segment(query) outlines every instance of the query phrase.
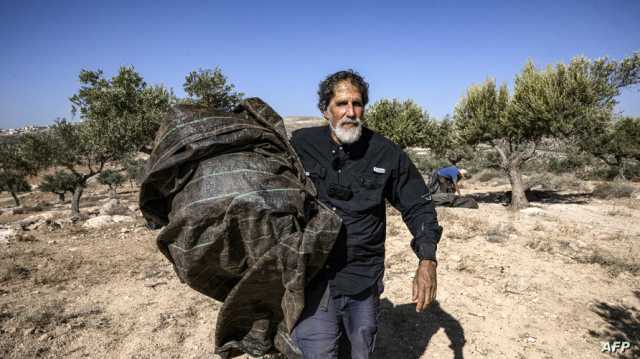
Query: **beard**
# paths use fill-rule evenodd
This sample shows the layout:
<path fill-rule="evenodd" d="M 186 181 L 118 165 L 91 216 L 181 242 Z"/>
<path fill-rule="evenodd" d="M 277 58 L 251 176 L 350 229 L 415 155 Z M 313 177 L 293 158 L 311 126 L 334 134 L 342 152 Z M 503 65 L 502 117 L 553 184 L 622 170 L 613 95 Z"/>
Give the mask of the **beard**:
<path fill-rule="evenodd" d="M 339 141 L 343 144 L 352 144 L 359 140 L 362 133 L 362 121 L 358 118 L 352 119 L 345 116 L 339 120 L 335 128 L 333 127 L 331 119 L 329 121 L 329 125 L 332 130 Z M 348 124 L 352 124 L 352 126 L 347 127 Z"/>

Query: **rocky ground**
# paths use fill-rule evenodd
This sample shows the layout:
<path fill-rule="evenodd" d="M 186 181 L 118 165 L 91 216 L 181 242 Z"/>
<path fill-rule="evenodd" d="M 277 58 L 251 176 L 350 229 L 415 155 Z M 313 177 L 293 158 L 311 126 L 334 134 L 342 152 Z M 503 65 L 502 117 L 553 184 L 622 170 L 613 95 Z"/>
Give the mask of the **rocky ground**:
<path fill-rule="evenodd" d="M 600 352 L 603 342 L 627 338 L 633 342 L 626 357 L 640 357 L 640 199 L 599 200 L 582 191 L 551 192 L 530 208 L 514 214 L 500 203 L 500 195 L 507 187 L 496 183 L 469 183 L 464 190 L 480 200 L 480 210 L 442 208 L 437 211 L 445 231 L 439 247 L 438 303 L 420 315 L 410 302 L 411 282 L 417 262 L 409 247 L 410 235 L 397 212 L 389 208 L 385 284 L 380 325 L 375 358 L 609 358 L 613 355 Z M 220 304 L 179 283 L 170 265 L 155 247 L 155 232 L 147 229 L 136 206 L 137 190 L 131 186 L 119 190 L 119 204 L 111 203 L 106 191 L 96 186 L 87 191 L 81 207 L 86 219 L 74 224 L 69 219 L 69 203 L 55 204 L 56 197 L 36 192 L 21 196 L 26 209 L 40 204 L 37 212 L 11 211 L 11 197 L 0 196 L 0 295 L 0 358 L 64 357 L 73 358 L 213 358 L 213 329 Z"/>

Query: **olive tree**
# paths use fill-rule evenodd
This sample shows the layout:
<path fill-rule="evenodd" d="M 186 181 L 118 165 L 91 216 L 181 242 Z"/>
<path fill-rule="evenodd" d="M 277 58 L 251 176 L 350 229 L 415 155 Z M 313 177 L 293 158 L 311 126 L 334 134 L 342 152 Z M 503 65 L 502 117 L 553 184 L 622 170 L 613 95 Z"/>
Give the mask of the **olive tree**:
<path fill-rule="evenodd" d="M 183 87 L 189 98 L 182 102 L 197 104 L 205 107 L 209 107 L 225 111 L 231 111 L 238 105 L 244 95 L 243 93 L 235 91 L 235 86 L 231 84 L 218 66 L 213 69 L 200 69 L 191 72 L 185 77 L 185 81 Z"/>
<path fill-rule="evenodd" d="M 80 217 L 80 200 L 89 179 L 102 172 L 107 162 L 116 162 L 130 157 L 132 152 L 137 151 L 152 141 L 163 117 L 171 103 L 171 94 L 161 86 L 148 86 L 132 67 L 121 67 L 117 75 L 109 79 L 104 78 L 102 70 L 92 71 L 82 70 L 79 77 L 81 84 L 80 90 L 70 98 L 74 113 L 80 113 L 80 122 L 73 123 L 60 119 L 45 133 L 28 136 L 29 152 L 32 158 L 46 162 L 46 164 L 63 167 L 70 171 L 76 179 L 71 208 L 73 217 Z"/>
<path fill-rule="evenodd" d="M 99 183 L 106 186 L 110 189 L 110 196 L 113 200 L 117 198 L 117 188 L 123 184 L 125 180 L 125 177 L 117 171 L 113 170 L 104 170 L 99 174 L 97 178 Z"/>
<path fill-rule="evenodd" d="M 435 126 L 434 122 L 424 110 L 412 100 L 401 101 L 397 99 L 382 99 L 370 106 L 365 113 L 364 124 L 369 128 L 383 135 L 403 148 L 414 146 L 423 146 L 432 132 L 431 129 Z"/>
<path fill-rule="evenodd" d="M 122 162 L 124 169 L 126 173 L 126 178 L 129 182 L 130 186 L 133 187 L 135 183 L 139 183 L 141 180 L 144 173 L 145 168 L 147 161 L 143 159 L 130 158 Z"/>
<path fill-rule="evenodd" d="M 595 132 L 588 136 L 582 136 L 578 140 L 578 146 L 583 150 L 592 154 L 610 166 L 616 169 L 618 173 L 617 178 L 622 180 L 626 180 L 625 173 L 625 164 L 627 160 L 632 159 L 640 161 L 640 118 L 627 117 L 615 118 L 609 125 Z"/>
<path fill-rule="evenodd" d="M 507 174 L 512 187 L 511 208 L 520 209 L 528 206 L 521 171 L 522 165 L 536 154 L 537 147 L 544 138 L 587 138 L 607 127 L 620 89 L 640 82 L 640 52 L 619 62 L 604 58 L 592 61 L 582 57 L 573 58 L 569 64 L 558 64 L 539 71 L 530 60 L 516 78 L 512 95 L 505 85 L 497 87 L 494 80 L 490 79 L 479 85 L 472 85 L 456 106 L 454 113 L 455 123 L 461 137 L 469 145 L 484 143 L 493 147 L 500 156 L 500 166 Z"/>
<path fill-rule="evenodd" d="M 427 131 L 426 138 L 424 146 L 429 148 L 436 157 L 444 158 L 450 163 L 454 165 L 466 158 L 472 157 L 474 153 L 473 147 L 465 143 L 460 136 L 456 127 L 449 115 L 446 115 L 441 121 L 429 121 L 426 126 L 425 130 Z"/>
<path fill-rule="evenodd" d="M 64 203 L 65 199 L 66 192 L 73 194 L 78 180 L 76 176 L 72 173 L 68 171 L 62 170 L 58 170 L 53 174 L 45 175 L 42 181 L 39 186 L 39 190 L 42 192 L 50 192 L 58 195 L 59 201 Z"/>
<path fill-rule="evenodd" d="M 0 172 L 0 192 L 9 192 L 13 199 L 16 207 L 20 207 L 21 203 L 17 193 L 29 192 L 31 191 L 31 187 L 24 176 L 22 176 L 5 172 Z"/>
<path fill-rule="evenodd" d="M 31 187 L 26 179 L 29 176 L 35 175 L 38 169 L 37 164 L 29 160 L 24 155 L 24 149 L 21 143 L 21 138 L 17 140 L 0 144 L 0 192 L 9 192 L 14 200 L 16 207 L 21 205 L 18 193 L 31 191 Z"/>

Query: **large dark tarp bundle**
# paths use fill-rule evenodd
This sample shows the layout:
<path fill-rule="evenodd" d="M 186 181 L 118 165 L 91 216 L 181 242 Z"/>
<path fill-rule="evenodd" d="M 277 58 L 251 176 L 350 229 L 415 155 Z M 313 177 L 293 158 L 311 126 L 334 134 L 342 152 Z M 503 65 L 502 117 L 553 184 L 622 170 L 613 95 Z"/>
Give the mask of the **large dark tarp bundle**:
<path fill-rule="evenodd" d="M 304 286 L 324 264 L 341 227 L 340 218 L 315 199 L 316 193 L 312 183 L 305 177 L 302 165 L 288 141 L 282 119 L 259 98 L 244 100 L 232 114 L 184 105 L 175 106 L 157 136 L 155 146 L 148 163 L 140 194 L 140 208 L 147 221 L 165 226 L 156 239 L 160 250 L 173 264 L 178 277 L 194 289 L 223 303 L 217 318 L 215 338 L 216 352 L 225 358 L 245 352 L 257 357 L 275 349 L 292 359 L 301 354 L 289 335 L 304 306 Z"/>

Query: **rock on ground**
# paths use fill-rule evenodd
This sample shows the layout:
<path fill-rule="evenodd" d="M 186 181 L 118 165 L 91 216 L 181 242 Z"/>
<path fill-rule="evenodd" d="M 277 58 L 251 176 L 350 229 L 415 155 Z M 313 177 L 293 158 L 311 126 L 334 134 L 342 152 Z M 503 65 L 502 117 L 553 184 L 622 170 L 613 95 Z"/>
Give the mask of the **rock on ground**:
<path fill-rule="evenodd" d="M 112 216 L 108 215 L 101 215 L 96 217 L 88 219 L 83 225 L 83 227 L 91 229 L 96 229 L 105 227 L 111 225 L 115 223 L 130 223 L 135 222 L 135 219 L 129 216 L 116 215 Z"/>
<path fill-rule="evenodd" d="M 122 205 L 117 199 L 111 199 L 105 203 L 100 209 L 99 214 L 102 215 L 107 215 L 111 216 L 116 215 L 127 215 L 131 214 L 130 209 L 126 206 Z"/>
<path fill-rule="evenodd" d="M 12 228 L 0 228 L 0 244 L 7 244 L 10 240 L 14 239 L 17 234 L 16 230 Z"/>

